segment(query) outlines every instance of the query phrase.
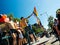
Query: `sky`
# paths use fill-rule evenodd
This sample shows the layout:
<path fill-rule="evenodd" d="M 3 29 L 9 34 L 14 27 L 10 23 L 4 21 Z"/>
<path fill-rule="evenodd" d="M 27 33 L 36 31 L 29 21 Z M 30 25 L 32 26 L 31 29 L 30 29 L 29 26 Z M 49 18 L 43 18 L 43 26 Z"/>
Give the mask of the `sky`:
<path fill-rule="evenodd" d="M 42 25 L 47 29 L 48 28 L 47 24 L 48 26 L 48 21 L 47 21 L 49 16 L 53 16 L 55 19 L 56 14 L 56 10 L 60 8 L 60 0 L 0 0 L 0 14 L 8 14 L 10 13 L 14 14 L 14 17 L 21 18 L 21 17 L 25 17 L 25 18 L 29 16 L 29 14 L 30 16 L 33 11 L 34 7 L 35 6 L 38 12 L 38 16 L 41 21 Z M 32 16 L 28 19 L 30 24 L 33 24 L 37 22 L 35 17 L 33 16 Z M 42 14 L 42 15 L 41 16 L 41 14 Z"/>

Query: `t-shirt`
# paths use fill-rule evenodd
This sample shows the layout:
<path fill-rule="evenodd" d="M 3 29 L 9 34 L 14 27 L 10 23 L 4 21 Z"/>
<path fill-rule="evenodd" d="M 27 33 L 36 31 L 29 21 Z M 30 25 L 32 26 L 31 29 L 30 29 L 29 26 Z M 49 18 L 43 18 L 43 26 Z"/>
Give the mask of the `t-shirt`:
<path fill-rule="evenodd" d="M 19 30 L 18 29 L 19 33 L 20 31 L 19 38 L 23 39 L 23 35 L 21 31 Z"/>
<path fill-rule="evenodd" d="M 3 18 L 0 18 L 0 21 L 1 23 L 5 21 L 4 20 Z"/>
<path fill-rule="evenodd" d="M 56 25 L 58 24 L 56 20 L 54 23 L 54 26 L 58 26 Z"/>
<path fill-rule="evenodd" d="M 23 28 L 24 28 L 29 25 L 27 23 L 26 21 L 28 21 L 26 19 L 22 19 L 20 22 L 20 26 Z"/>

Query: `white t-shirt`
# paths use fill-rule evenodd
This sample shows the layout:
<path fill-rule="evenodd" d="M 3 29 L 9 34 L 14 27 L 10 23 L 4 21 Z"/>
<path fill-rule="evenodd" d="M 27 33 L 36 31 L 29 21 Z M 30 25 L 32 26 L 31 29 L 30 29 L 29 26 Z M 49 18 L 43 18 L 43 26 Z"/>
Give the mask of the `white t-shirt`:
<path fill-rule="evenodd" d="M 22 33 L 19 29 L 18 31 L 20 32 L 19 37 L 19 38 L 23 39 L 24 38 Z"/>

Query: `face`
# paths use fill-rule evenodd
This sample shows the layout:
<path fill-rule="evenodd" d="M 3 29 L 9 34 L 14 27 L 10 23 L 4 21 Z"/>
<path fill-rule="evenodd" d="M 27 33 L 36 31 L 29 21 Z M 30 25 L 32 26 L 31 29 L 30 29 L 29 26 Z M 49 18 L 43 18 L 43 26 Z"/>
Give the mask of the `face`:
<path fill-rule="evenodd" d="M 22 18 L 22 20 L 24 19 L 26 18 Z"/>

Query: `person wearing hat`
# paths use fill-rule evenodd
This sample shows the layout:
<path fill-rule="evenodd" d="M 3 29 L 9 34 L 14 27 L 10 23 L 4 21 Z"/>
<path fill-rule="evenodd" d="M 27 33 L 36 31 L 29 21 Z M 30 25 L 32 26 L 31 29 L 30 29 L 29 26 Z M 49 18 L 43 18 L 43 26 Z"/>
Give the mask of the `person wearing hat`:
<path fill-rule="evenodd" d="M 60 10 L 59 8 L 56 12 L 57 23 L 58 23 L 56 27 L 56 30 L 58 34 L 58 39 L 60 42 Z"/>

